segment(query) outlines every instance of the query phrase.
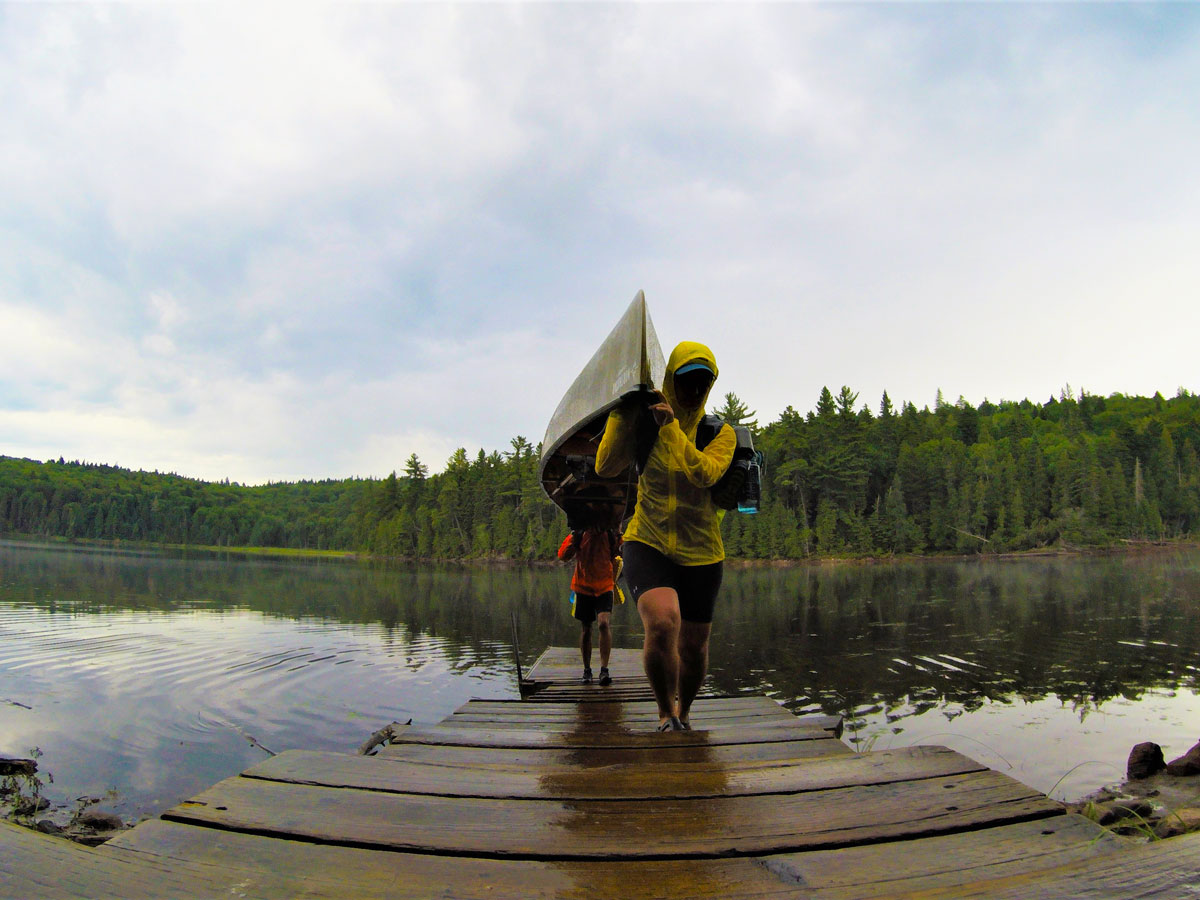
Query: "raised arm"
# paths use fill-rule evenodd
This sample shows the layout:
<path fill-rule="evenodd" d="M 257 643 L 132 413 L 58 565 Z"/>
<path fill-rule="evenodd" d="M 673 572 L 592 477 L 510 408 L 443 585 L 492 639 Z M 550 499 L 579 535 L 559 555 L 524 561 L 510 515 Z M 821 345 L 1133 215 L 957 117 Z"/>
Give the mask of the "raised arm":
<path fill-rule="evenodd" d="M 726 423 L 703 451 L 697 449 L 680 428 L 677 419 L 659 428 L 659 440 L 664 442 L 675 461 L 691 484 L 699 488 L 709 488 L 718 482 L 731 464 L 736 446 L 736 436 L 732 427 Z"/>
<path fill-rule="evenodd" d="M 595 467 L 597 474 L 602 477 L 615 477 L 621 474 L 635 459 L 637 409 L 627 403 L 611 411 L 608 417 L 602 439 L 597 452 Z"/>

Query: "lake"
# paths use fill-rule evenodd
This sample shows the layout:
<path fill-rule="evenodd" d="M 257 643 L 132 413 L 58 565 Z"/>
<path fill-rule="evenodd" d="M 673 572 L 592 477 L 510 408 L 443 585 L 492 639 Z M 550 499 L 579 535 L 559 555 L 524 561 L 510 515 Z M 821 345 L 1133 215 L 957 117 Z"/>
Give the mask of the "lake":
<path fill-rule="evenodd" d="M 471 697 L 517 697 L 511 617 L 517 615 L 521 662 L 527 669 L 546 646 L 577 644 L 578 628 L 569 615 L 567 567 L 403 567 L 352 562 L 107 549 L 0 541 L 0 756 L 25 756 L 37 747 L 55 819 L 65 819 L 78 797 L 98 796 L 129 822 L 156 813 L 284 748 L 352 751 L 376 729 L 393 720 L 434 724 Z M 844 714 L 847 742 L 866 750 L 929 742 L 949 746 L 1058 799 L 1074 799 L 1121 777 L 1132 744 L 1153 739 L 1171 759 L 1200 739 L 1200 548 L 1181 548 L 1136 555 L 728 569 L 714 627 L 710 670 L 715 687 L 726 692 L 765 692 L 795 711 Z M 614 644 L 640 647 L 642 627 L 630 603 L 614 612 Z"/>

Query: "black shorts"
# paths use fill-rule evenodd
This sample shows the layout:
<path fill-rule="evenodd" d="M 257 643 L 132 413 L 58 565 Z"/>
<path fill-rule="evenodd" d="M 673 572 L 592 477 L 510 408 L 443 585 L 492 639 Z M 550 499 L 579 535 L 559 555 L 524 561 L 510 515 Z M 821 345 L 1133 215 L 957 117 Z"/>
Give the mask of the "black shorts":
<path fill-rule="evenodd" d="M 596 596 L 575 592 L 575 600 L 574 617 L 585 624 L 589 624 L 596 620 L 598 613 L 611 613 L 613 608 L 614 595 L 612 591 Z"/>
<path fill-rule="evenodd" d="M 635 602 L 647 591 L 657 588 L 673 588 L 678 595 L 681 619 L 695 623 L 712 623 L 716 597 L 722 581 L 723 563 L 689 566 L 677 564 L 652 547 L 636 541 L 626 541 L 623 546 L 623 575 Z"/>

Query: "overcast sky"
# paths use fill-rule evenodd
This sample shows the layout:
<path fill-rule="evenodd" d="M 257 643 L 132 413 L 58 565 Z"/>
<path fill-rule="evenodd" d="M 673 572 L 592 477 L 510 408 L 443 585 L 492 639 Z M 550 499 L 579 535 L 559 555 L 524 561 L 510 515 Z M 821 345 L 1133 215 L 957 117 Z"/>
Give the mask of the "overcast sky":
<path fill-rule="evenodd" d="M 388 474 L 415 451 L 436 472 L 455 448 L 504 450 L 518 433 L 537 443 L 560 396 L 637 291 L 643 289 L 665 351 L 684 338 L 709 343 L 722 369 L 715 395 L 734 390 L 767 424 L 788 405 L 810 411 L 822 387 L 850 386 L 875 411 L 885 388 L 895 403 L 933 404 L 939 387 L 949 400 L 1048 399 L 1068 386 L 1101 395 L 1200 390 L 1200 7 L 1186 4 L 340 5 L 0 5 L 0 455 L 76 459 L 244 482 Z"/>

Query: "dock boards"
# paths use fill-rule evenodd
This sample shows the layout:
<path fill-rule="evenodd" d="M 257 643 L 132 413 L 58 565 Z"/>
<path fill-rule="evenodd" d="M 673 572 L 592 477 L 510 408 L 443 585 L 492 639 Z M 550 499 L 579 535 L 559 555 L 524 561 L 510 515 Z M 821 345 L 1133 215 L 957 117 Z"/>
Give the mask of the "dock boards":
<path fill-rule="evenodd" d="M 298 750 L 285 752 L 221 782 L 94 851 L 11 826 L 0 827 L 0 897 L 404 897 L 857 898 L 910 896 L 1181 896 L 1185 886 L 1200 881 L 1200 834 L 1143 847 L 1109 834 L 1033 790 L 946 747 L 914 747 L 857 755 L 835 737 L 837 721 L 828 717 L 799 718 L 762 696 L 701 698 L 693 711 L 694 732 L 656 734 L 654 705 L 646 700 L 528 701 L 478 700 L 467 703 L 437 726 L 407 729 L 375 757 Z"/>

